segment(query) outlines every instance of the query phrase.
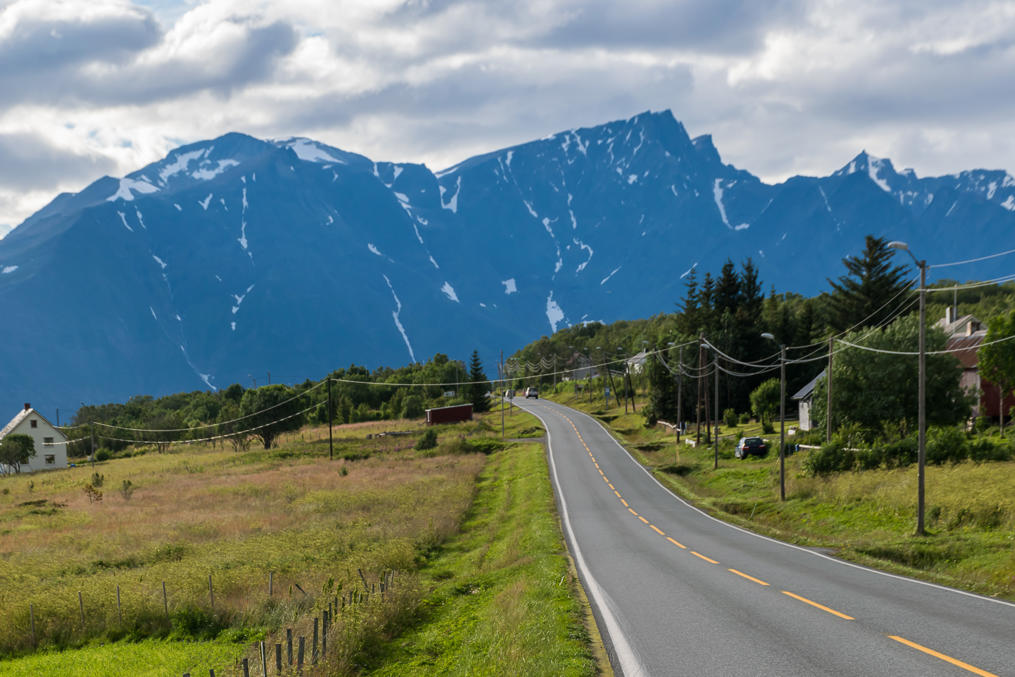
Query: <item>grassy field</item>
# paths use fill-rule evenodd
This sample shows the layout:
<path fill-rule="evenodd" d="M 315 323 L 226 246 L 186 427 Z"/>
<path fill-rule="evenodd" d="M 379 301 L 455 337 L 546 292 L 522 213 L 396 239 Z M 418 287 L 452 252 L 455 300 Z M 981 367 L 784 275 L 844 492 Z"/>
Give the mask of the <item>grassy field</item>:
<path fill-rule="evenodd" d="M 411 449 L 423 427 L 418 423 L 388 422 L 336 427 L 335 461 L 328 461 L 327 428 L 291 433 L 272 451 L 187 446 L 55 472 L 0 480 L 0 581 L 0 668 L 0 674 L 208 674 L 236 674 L 236 661 L 243 655 L 259 666 L 255 641 L 264 639 L 270 650 L 288 628 L 310 637 L 309 621 L 330 601 L 360 587 L 359 569 L 373 582 L 385 571 L 397 572 L 395 587 L 339 614 L 317 674 L 360 674 L 367 668 L 386 674 L 411 674 L 432 659 L 432 642 L 424 636 L 444 638 L 445 670 L 459 674 L 510 674 L 521 659 L 533 674 L 595 674 L 576 584 L 567 567 L 540 444 L 500 443 L 500 410 L 475 423 L 441 428 L 438 448 L 420 452 Z M 505 412 L 505 438 L 542 437 L 538 421 L 514 407 Z M 83 486 L 96 480 L 101 475 L 102 500 L 89 500 Z M 36 624 L 33 643 L 29 605 Z"/>
<path fill-rule="evenodd" d="M 779 502 L 778 454 L 774 451 L 765 458 L 742 461 L 732 458 L 737 438 L 761 433 L 757 426 L 738 426 L 720 439 L 719 470 L 713 470 L 713 448 L 676 447 L 674 433 L 659 428 L 647 429 L 640 413 L 624 413 L 623 405 L 606 410 L 602 399 L 592 403 L 579 400 L 564 392 L 555 399 L 599 416 L 639 461 L 675 492 L 718 516 L 794 543 L 830 549 L 839 557 L 985 594 L 1015 600 L 1015 462 L 977 464 L 967 461 L 954 465 L 926 466 L 926 537 L 915 537 L 917 467 L 840 473 L 822 477 L 809 477 L 802 466 L 807 450 L 786 457 L 786 502 Z M 765 435 L 774 450 L 778 448 L 778 433 Z"/>

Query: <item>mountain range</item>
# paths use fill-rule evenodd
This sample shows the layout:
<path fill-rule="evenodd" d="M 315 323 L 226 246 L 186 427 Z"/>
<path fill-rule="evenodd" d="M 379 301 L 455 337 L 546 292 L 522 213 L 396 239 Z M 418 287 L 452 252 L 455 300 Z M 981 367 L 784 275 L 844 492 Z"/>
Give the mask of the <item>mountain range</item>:
<path fill-rule="evenodd" d="M 725 260 L 754 259 L 766 288 L 812 294 L 828 288 L 826 278 L 843 275 L 842 257 L 860 252 L 867 233 L 903 240 L 931 263 L 988 254 L 1015 240 L 1015 179 L 1004 170 L 975 170 L 924 179 L 863 152 L 828 177 L 794 177 L 772 186 L 722 160 L 709 135 L 692 138 L 668 110 L 565 132 L 472 158 L 437 173 L 420 164 L 377 161 L 305 138 L 261 140 L 237 132 L 175 149 L 162 160 L 121 178 L 102 177 L 78 193 L 60 195 L 0 240 L 0 312 L 5 328 L 0 364 L 0 410 L 13 411 L 26 401 L 42 411 L 147 395 L 266 382 L 297 382 L 355 362 L 371 367 L 423 361 L 438 351 L 463 360 L 476 348 L 493 374 L 496 357 L 568 324 L 635 318 L 674 310 L 691 268 L 716 273 Z M 1008 272 L 996 258 L 966 272 L 982 280 Z"/>

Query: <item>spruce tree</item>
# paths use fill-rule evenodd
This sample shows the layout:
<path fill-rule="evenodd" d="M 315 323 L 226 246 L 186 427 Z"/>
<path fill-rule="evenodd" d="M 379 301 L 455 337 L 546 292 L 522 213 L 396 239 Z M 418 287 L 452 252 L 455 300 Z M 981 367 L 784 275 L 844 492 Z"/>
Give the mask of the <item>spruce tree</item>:
<path fill-rule="evenodd" d="M 477 350 L 474 350 L 470 362 L 469 383 L 468 390 L 473 407 L 473 411 L 477 413 L 488 411 L 490 407 L 489 400 L 487 396 L 489 389 L 489 384 L 484 382 L 488 379 L 483 370 L 481 362 Z"/>
<path fill-rule="evenodd" d="M 849 274 L 839 277 L 837 282 L 828 279 L 834 291 L 829 297 L 832 324 L 839 330 L 868 327 L 880 324 L 897 311 L 904 298 L 900 293 L 908 286 L 908 266 L 893 266 L 891 262 L 894 251 L 888 248 L 886 239 L 867 235 L 865 248 L 860 256 L 849 256 L 842 260 Z"/>

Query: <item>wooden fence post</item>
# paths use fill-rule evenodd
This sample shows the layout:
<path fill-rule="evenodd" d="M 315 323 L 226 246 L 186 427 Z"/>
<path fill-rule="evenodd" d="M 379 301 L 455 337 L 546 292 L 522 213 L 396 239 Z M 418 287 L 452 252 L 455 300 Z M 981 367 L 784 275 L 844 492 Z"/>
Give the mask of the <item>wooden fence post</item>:
<path fill-rule="evenodd" d="M 313 620 L 312 652 L 311 653 L 311 662 L 316 664 L 318 651 L 318 642 L 319 620 L 316 616 Z"/>
<path fill-rule="evenodd" d="M 293 642 L 292 629 L 288 627 L 286 631 L 287 641 L 287 650 L 288 664 L 291 665 L 293 664 Z"/>
<path fill-rule="evenodd" d="M 241 666 L 244 677 L 249 677 L 249 669 L 248 658 L 244 657 L 241 662 Z"/>
<path fill-rule="evenodd" d="M 282 652 L 282 643 L 276 643 L 275 648 L 276 669 L 278 674 L 281 674 L 283 669 Z"/>
<path fill-rule="evenodd" d="M 297 667 L 298 671 L 301 671 L 304 663 L 305 647 L 305 636 L 299 636 L 297 663 Z"/>

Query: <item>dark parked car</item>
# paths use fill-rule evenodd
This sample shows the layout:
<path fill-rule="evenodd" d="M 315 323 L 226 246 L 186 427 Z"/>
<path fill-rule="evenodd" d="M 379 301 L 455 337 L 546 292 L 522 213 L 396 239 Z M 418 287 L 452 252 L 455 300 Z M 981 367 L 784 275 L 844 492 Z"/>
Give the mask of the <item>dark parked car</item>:
<path fill-rule="evenodd" d="M 735 451 L 735 458 L 744 459 L 750 455 L 755 455 L 763 457 L 768 454 L 768 448 L 764 440 L 758 437 L 746 437 L 740 439 Z"/>
<path fill-rule="evenodd" d="M 525 398 L 534 398 L 538 399 L 539 396 L 538 389 L 534 387 L 528 387 L 525 392 Z"/>

